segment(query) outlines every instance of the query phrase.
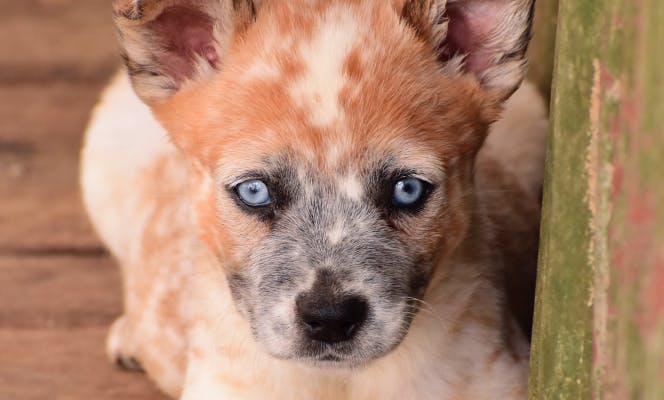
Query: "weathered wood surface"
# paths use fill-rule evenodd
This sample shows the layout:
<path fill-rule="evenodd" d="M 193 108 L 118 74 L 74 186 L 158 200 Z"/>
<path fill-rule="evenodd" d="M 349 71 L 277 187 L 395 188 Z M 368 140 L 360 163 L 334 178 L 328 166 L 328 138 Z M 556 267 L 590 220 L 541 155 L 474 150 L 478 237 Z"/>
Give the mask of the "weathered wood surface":
<path fill-rule="evenodd" d="M 657 0 L 560 0 L 552 106 L 552 129 L 549 146 L 545 190 L 531 375 L 531 399 L 664 399 L 664 206 L 664 183 L 661 178 L 664 160 L 664 2 Z"/>
<path fill-rule="evenodd" d="M 89 399 L 163 399 L 143 375 L 120 372 L 107 362 L 104 355 L 104 343 L 107 327 L 120 312 L 120 284 L 116 268 L 95 237 L 83 212 L 77 188 L 78 153 L 87 116 L 105 82 L 118 65 L 108 0 L 0 0 L 0 158 L 0 400 Z"/>

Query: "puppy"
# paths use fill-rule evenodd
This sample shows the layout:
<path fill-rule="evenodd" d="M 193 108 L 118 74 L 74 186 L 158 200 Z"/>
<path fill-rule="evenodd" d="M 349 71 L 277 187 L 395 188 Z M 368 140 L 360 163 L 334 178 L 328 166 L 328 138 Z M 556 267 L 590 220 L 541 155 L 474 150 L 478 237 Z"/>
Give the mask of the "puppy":
<path fill-rule="evenodd" d="M 518 245 L 532 242 L 537 229 L 545 121 L 544 106 L 532 87 L 526 85 L 510 100 L 524 78 L 533 0 L 409 0 L 405 1 L 313 0 L 276 1 L 222 0 L 114 0 L 114 14 L 127 71 L 114 80 L 94 114 L 83 151 L 82 184 L 86 207 L 97 231 L 120 264 L 124 289 L 124 314 L 112 326 L 106 347 L 112 360 L 140 367 L 169 395 L 187 400 L 264 399 L 526 399 L 528 342 L 511 313 L 505 287 L 511 272 L 527 267 Z"/>

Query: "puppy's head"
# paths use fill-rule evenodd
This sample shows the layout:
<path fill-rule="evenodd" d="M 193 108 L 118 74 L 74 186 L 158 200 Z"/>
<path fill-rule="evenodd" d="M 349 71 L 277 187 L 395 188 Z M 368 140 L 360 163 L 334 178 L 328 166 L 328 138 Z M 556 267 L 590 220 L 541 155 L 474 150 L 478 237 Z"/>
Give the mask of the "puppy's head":
<path fill-rule="evenodd" d="M 502 102 L 516 89 L 524 75 L 524 53 L 529 37 L 532 0 L 517 0 L 395 1 L 220 1 L 204 0 L 116 1 L 116 17 L 126 62 L 138 95 L 146 101 L 192 163 L 192 192 L 202 239 L 218 257 L 226 273 L 237 305 L 249 321 L 256 339 L 269 353 L 281 358 L 349 365 L 362 363 L 387 353 L 403 339 L 437 265 L 455 249 L 466 233 L 472 213 L 472 164 L 491 122 L 497 118 Z"/>

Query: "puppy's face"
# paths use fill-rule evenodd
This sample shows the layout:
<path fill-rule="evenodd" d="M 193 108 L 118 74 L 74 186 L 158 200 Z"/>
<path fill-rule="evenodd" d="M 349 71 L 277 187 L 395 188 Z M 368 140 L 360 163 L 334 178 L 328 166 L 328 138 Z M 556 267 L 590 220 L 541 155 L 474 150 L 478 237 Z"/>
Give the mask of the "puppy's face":
<path fill-rule="evenodd" d="M 210 84 L 189 87 L 173 99 L 161 119 L 176 114 L 179 121 L 196 121 L 196 133 L 188 133 L 179 141 L 210 174 L 198 210 L 208 243 L 226 266 L 235 300 L 249 320 L 256 339 L 276 357 L 355 364 L 378 357 L 393 349 L 403 338 L 439 258 L 452 250 L 464 233 L 468 218 L 468 208 L 464 201 L 470 188 L 469 162 L 487 127 L 487 119 L 482 106 L 483 94 L 473 79 L 443 76 L 431 51 L 403 26 L 396 14 L 386 6 L 368 12 L 338 4 L 313 13 L 282 9 L 268 21 L 260 19 L 230 51 L 223 72 Z"/>
<path fill-rule="evenodd" d="M 255 339 L 274 357 L 345 366 L 360 364 L 384 355 L 401 342 L 439 262 L 450 254 L 465 235 L 471 214 L 472 162 L 491 121 L 495 119 L 505 92 L 486 90 L 473 74 L 465 74 L 458 59 L 441 67 L 441 49 L 432 48 L 424 29 L 415 29 L 388 2 L 335 2 L 279 2 L 264 4 L 254 21 L 228 44 L 222 69 L 207 80 L 188 83 L 166 100 L 153 103 L 153 110 L 194 165 L 194 202 L 202 238 L 218 258 L 227 275 L 236 304 L 249 321 Z M 429 18 L 433 11 L 406 8 L 412 23 Z M 205 48 L 196 60 L 214 62 Z"/>

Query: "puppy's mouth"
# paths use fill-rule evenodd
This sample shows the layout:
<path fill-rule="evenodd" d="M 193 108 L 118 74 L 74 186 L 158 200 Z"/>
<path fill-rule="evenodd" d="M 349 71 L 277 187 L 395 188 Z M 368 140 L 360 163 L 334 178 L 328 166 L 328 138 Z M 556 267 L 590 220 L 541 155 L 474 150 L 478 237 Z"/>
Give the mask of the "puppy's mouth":
<path fill-rule="evenodd" d="M 410 311 L 402 313 L 399 318 L 394 317 L 392 323 L 397 323 L 399 326 L 385 327 L 383 322 L 376 323 L 375 316 L 371 316 L 354 334 L 346 340 L 335 342 L 328 342 L 313 338 L 305 333 L 300 324 L 292 326 L 299 329 L 296 334 L 297 339 L 293 341 L 287 350 L 282 352 L 271 349 L 267 349 L 272 356 L 279 359 L 293 361 L 313 368 L 332 369 L 360 369 L 389 354 L 402 343 L 408 332 L 413 318 L 416 313 L 417 303 L 406 307 Z"/>
<path fill-rule="evenodd" d="M 367 360 L 362 360 L 349 354 L 350 355 L 340 354 L 339 352 L 329 349 L 318 354 L 307 356 L 309 357 L 304 357 L 299 360 L 305 364 L 315 368 L 326 369 L 353 369 L 361 367 L 367 363 Z"/>
<path fill-rule="evenodd" d="M 318 357 L 318 361 L 327 362 L 339 362 L 343 361 L 343 358 L 338 355 L 332 353 L 328 353 Z"/>

